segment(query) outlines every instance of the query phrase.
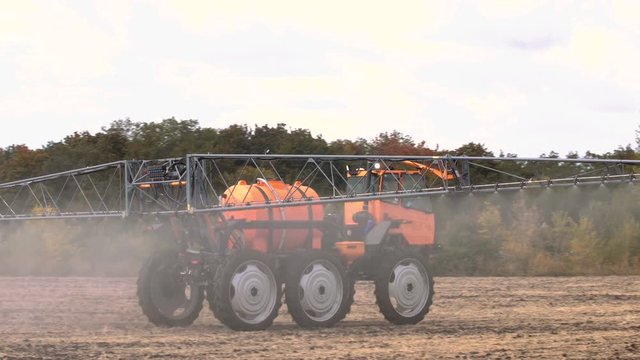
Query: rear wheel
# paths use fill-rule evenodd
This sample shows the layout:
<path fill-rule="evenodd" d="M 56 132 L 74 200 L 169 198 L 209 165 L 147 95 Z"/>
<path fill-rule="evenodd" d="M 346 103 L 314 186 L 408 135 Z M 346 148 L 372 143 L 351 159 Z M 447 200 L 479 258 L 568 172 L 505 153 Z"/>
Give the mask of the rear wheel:
<path fill-rule="evenodd" d="M 434 289 L 434 283 L 424 258 L 406 249 L 397 249 L 390 253 L 383 255 L 375 279 L 375 290 L 376 302 L 380 311 L 388 321 L 398 325 L 407 324 L 415 324 L 421 321 L 428 312 L 433 299 Z"/>
<path fill-rule="evenodd" d="M 137 282 L 137 295 L 143 312 L 153 324 L 164 326 L 187 326 L 193 323 L 198 316 L 203 306 L 204 292 L 203 286 L 190 283 L 189 278 L 189 269 L 180 261 L 179 254 L 173 250 L 167 250 L 153 254 L 141 268 Z"/>
<path fill-rule="evenodd" d="M 287 266 L 287 276 L 285 284 L 285 293 L 288 310 L 295 322 L 303 327 L 329 327 L 343 319 L 349 311 L 353 302 L 354 290 L 354 283 L 347 275 L 344 267 L 338 258 L 334 255 L 325 251 L 317 250 L 307 250 L 291 257 Z"/>
<path fill-rule="evenodd" d="M 282 294 L 281 287 L 276 276 L 273 258 L 265 254 L 250 250 L 240 250 L 230 255 L 219 267 L 214 278 L 213 290 L 208 296 L 211 309 L 217 319 L 233 330 L 248 331 L 264 330 L 270 326 L 277 315 L 281 303 L 280 299 Z"/>

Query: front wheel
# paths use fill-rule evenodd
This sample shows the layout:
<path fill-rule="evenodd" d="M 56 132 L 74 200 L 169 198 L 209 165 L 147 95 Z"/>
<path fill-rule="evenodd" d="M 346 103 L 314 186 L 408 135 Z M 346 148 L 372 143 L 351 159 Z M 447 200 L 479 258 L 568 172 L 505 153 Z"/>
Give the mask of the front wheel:
<path fill-rule="evenodd" d="M 375 292 L 376 302 L 380 311 L 388 321 L 398 325 L 409 324 L 415 324 L 421 321 L 428 312 L 433 299 L 434 289 L 434 283 L 424 258 L 406 249 L 398 249 L 383 255 L 375 277 Z"/>
<path fill-rule="evenodd" d="M 354 295 L 354 283 L 347 274 L 343 265 L 335 255 L 321 250 L 306 250 L 289 258 L 287 266 L 287 276 L 285 286 L 286 301 L 289 312 L 296 323 L 303 327 L 329 327 L 343 319 L 350 310 Z"/>
<path fill-rule="evenodd" d="M 203 306 L 204 294 L 203 286 L 194 284 L 189 281 L 189 269 L 180 261 L 179 254 L 173 250 L 166 250 L 152 254 L 140 270 L 137 282 L 137 294 L 142 311 L 153 324 L 161 326 L 187 326 L 193 323 L 198 316 Z"/>

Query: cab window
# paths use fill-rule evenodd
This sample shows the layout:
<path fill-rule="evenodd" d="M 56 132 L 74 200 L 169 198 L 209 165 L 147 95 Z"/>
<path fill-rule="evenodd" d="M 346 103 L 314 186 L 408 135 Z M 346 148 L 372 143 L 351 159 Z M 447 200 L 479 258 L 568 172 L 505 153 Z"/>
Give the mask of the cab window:
<path fill-rule="evenodd" d="M 403 198 L 402 203 L 403 207 L 416 210 L 422 211 L 428 213 L 432 213 L 433 211 L 431 200 L 429 196 L 418 196 L 414 197 Z M 425 177 L 419 174 L 411 174 L 403 176 L 402 180 L 402 184 L 405 190 L 417 190 L 426 188 L 426 181 Z"/>
<path fill-rule="evenodd" d="M 416 190 L 426 188 L 425 182 L 425 178 L 423 175 L 417 174 L 405 174 L 402 178 L 402 184 L 404 189 L 407 190 Z"/>
<path fill-rule="evenodd" d="M 363 176 L 352 176 L 347 179 L 347 194 L 356 194 L 373 193 L 377 192 L 379 180 L 379 176 L 372 173 L 371 178 L 371 182 L 370 186 L 368 190 L 366 188 L 367 179 Z"/>
<path fill-rule="evenodd" d="M 391 174 L 393 173 L 383 174 L 382 192 L 394 192 L 399 190 L 399 182 L 400 180 L 399 175 Z M 389 203 L 399 204 L 399 198 L 383 198 L 382 201 Z"/>

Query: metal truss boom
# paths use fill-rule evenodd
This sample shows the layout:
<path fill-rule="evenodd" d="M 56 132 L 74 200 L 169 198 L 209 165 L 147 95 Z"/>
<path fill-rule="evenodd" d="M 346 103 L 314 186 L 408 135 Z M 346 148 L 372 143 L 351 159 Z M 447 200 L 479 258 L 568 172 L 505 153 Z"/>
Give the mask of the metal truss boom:
<path fill-rule="evenodd" d="M 493 192 L 586 185 L 632 183 L 638 182 L 634 171 L 640 164 L 640 160 L 579 158 L 543 158 L 382 155 L 189 154 L 183 157 L 151 160 L 125 160 L 40 176 L 0 184 L 0 221 L 108 217 L 125 217 L 135 215 L 152 215 L 187 214 L 233 210 L 338 203 L 409 197 L 443 195 L 465 192 Z M 294 186 L 283 198 L 228 207 L 220 200 L 225 190 L 240 182 L 253 184 L 262 179 L 278 180 Z M 354 182 L 348 174 L 355 171 L 389 177 L 387 183 L 394 185 L 384 189 L 372 188 L 365 176 Z M 295 201 L 296 189 L 314 188 L 319 196 Z M 394 170 L 414 170 L 412 180 L 400 178 Z"/>

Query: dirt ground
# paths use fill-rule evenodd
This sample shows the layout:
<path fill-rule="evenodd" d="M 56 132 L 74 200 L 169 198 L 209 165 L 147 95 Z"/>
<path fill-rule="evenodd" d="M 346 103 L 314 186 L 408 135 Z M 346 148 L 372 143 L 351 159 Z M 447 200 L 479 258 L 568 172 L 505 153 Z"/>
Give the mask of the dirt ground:
<path fill-rule="evenodd" d="M 330 329 L 302 330 L 292 322 L 284 306 L 272 329 L 263 332 L 245 333 L 231 331 L 216 321 L 206 307 L 194 325 L 187 328 L 159 328 L 148 323 L 138 307 L 135 292 L 135 278 L 0 278 L 0 359 L 25 358 L 189 358 L 292 359 L 303 358 L 326 359 L 495 358 L 640 358 L 640 277 L 576 277 L 572 278 L 436 278 L 436 297 L 430 313 L 424 321 L 415 326 L 392 326 L 378 312 L 374 301 L 372 283 L 358 283 L 355 303 L 347 319 Z"/>

